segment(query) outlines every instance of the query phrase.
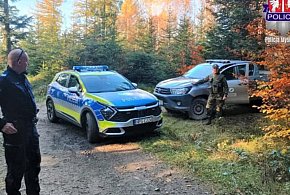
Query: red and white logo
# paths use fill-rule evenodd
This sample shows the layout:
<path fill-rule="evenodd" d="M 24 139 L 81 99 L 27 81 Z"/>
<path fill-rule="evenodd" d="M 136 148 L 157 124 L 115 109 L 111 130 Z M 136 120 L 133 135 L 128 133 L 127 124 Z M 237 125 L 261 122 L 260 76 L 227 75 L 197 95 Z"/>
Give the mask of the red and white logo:
<path fill-rule="evenodd" d="M 290 0 L 268 0 L 269 10 L 269 12 L 276 13 L 290 12 Z"/>
<path fill-rule="evenodd" d="M 284 12 L 289 12 L 290 14 L 290 0 L 284 0 Z"/>
<path fill-rule="evenodd" d="M 275 13 L 280 12 L 282 12 L 282 7 L 283 3 L 282 1 L 284 0 L 268 0 L 269 10 L 269 12 Z"/>

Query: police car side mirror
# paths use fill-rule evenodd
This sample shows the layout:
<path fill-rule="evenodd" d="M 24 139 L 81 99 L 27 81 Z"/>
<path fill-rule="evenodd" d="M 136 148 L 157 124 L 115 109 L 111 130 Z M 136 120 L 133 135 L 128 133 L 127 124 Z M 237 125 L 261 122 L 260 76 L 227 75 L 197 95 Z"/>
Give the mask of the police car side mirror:
<path fill-rule="evenodd" d="M 132 84 L 135 88 L 139 88 L 138 87 L 137 83 L 132 83 Z"/>
<path fill-rule="evenodd" d="M 69 90 L 68 91 L 71 93 L 75 93 L 75 94 L 79 95 L 79 91 L 77 87 L 71 87 L 67 89 Z"/>

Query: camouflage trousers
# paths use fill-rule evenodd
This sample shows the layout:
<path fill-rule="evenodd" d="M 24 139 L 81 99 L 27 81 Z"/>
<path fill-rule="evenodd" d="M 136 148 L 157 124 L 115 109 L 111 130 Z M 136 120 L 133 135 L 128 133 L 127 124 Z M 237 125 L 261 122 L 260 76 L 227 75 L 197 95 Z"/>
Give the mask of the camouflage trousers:
<path fill-rule="evenodd" d="M 223 99 L 223 95 L 219 94 L 210 94 L 208 98 L 206 108 L 211 111 L 216 110 L 216 112 L 222 112 L 222 108 L 224 104 L 225 101 Z"/>

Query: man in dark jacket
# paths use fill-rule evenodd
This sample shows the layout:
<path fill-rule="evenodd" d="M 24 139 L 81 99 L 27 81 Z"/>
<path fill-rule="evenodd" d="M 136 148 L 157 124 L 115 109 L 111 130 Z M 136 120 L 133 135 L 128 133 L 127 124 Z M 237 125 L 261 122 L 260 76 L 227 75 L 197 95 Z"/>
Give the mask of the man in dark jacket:
<path fill-rule="evenodd" d="M 202 84 L 203 83 L 208 82 L 210 83 L 209 90 L 209 95 L 206 107 L 207 111 L 207 120 L 205 124 L 207 125 L 211 124 L 211 121 L 213 117 L 213 112 L 215 105 L 216 107 L 216 116 L 221 118 L 222 114 L 222 108 L 227 97 L 228 93 L 228 85 L 226 79 L 224 75 L 220 74 L 219 70 L 219 66 L 217 64 L 213 64 L 212 69 L 212 74 L 203 79 L 198 81 L 194 85 Z"/>
<path fill-rule="evenodd" d="M 5 179 L 6 185 L 6 191 L 8 195 L 20 195 L 19 188 L 20 190 L 22 178 L 24 177 L 25 181 L 27 195 L 39 195 L 40 189 L 38 176 L 40 171 L 40 166 L 41 158 L 39 146 L 39 135 L 36 129 L 35 125 L 37 121 L 36 114 L 37 114 L 37 110 L 32 91 L 31 86 L 25 75 L 27 68 L 29 59 L 27 53 L 21 49 L 13 49 L 8 56 L 8 66 L 6 71 L 0 76 L 0 104 L 2 111 L 3 117 L 0 121 L 0 129 L 3 133 L 6 164 L 7 164 L 7 174 Z"/>

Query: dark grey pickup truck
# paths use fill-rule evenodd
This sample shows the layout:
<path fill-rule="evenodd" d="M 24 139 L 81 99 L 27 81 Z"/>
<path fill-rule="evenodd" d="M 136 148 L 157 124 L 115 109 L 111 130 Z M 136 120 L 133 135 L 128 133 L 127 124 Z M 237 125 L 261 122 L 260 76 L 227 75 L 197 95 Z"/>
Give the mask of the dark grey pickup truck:
<path fill-rule="evenodd" d="M 212 70 L 212 64 L 218 64 L 221 74 L 225 75 L 229 88 L 229 94 L 226 103 L 233 104 L 247 104 L 251 103 L 251 98 L 249 97 L 247 83 L 252 80 L 258 80 L 262 79 L 257 65 L 249 61 L 225 60 L 208 60 L 204 63 L 197 65 L 182 76 L 175 78 L 166 80 L 158 83 L 154 90 L 154 95 L 160 100 L 160 104 L 164 106 L 168 112 L 177 111 L 187 113 L 190 118 L 198 120 L 206 118 L 206 104 L 209 93 L 208 88 L 209 83 L 205 83 L 197 86 L 192 85 L 199 80 L 202 79 L 211 74 Z"/>

